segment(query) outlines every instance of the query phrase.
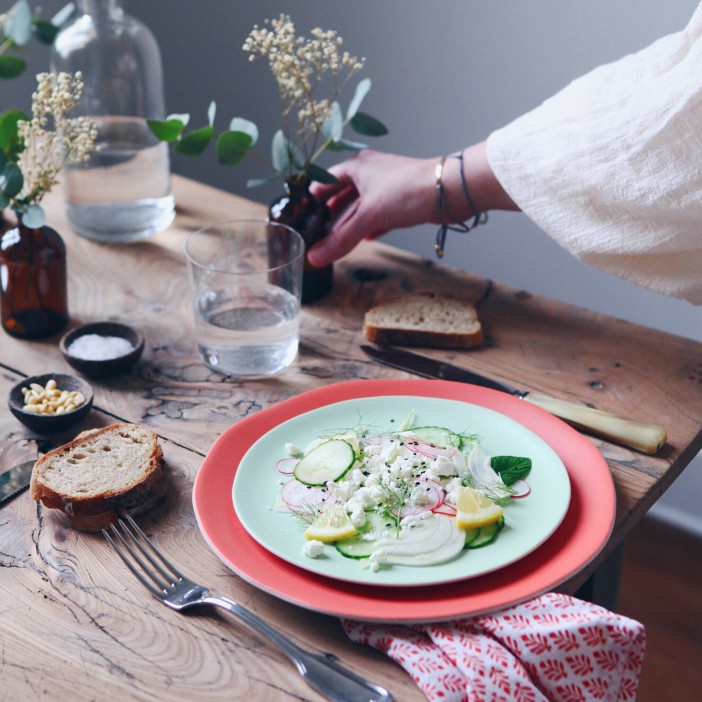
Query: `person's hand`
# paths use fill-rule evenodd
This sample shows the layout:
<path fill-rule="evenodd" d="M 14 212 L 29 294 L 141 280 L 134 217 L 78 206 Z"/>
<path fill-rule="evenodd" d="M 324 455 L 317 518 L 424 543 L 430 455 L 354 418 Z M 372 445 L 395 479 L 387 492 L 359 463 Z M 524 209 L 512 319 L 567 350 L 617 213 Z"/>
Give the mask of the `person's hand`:
<path fill-rule="evenodd" d="M 417 159 L 365 150 L 348 160 L 329 169 L 340 182 L 332 185 L 313 183 L 312 192 L 328 204 L 334 224 L 332 232 L 309 250 L 308 259 L 312 265 L 322 267 L 346 255 L 364 238 L 376 238 L 395 228 L 404 228 L 431 221 L 439 221 L 436 208 L 435 171 L 437 159 Z"/>

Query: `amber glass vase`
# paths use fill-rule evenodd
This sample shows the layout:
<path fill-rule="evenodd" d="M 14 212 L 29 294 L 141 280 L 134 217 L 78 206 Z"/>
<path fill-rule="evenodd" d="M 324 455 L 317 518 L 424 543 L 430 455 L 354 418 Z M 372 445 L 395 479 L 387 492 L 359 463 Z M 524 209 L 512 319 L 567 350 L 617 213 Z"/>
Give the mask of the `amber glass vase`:
<path fill-rule="evenodd" d="M 289 226 L 299 232 L 305 243 L 306 250 L 329 233 L 330 227 L 330 214 L 327 205 L 312 194 L 309 189 L 310 181 L 305 178 L 285 180 L 285 193 L 269 206 L 269 216 L 271 221 Z M 305 259 L 303 275 L 302 294 L 302 303 L 312 302 L 326 296 L 333 288 L 333 265 L 320 268 L 313 267 Z"/>
<path fill-rule="evenodd" d="M 0 240 L 0 303 L 2 327 L 10 335 L 24 339 L 36 339 L 50 336 L 62 330 L 68 323 L 66 250 L 63 240 L 55 230 L 47 226 L 33 229 L 27 227 L 21 223 L 4 231 Z"/>

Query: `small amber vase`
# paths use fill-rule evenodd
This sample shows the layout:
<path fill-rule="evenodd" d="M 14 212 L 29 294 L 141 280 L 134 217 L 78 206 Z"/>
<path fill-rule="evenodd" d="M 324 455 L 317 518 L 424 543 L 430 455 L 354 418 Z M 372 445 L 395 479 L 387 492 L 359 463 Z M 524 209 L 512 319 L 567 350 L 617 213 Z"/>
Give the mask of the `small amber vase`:
<path fill-rule="evenodd" d="M 2 327 L 9 334 L 20 339 L 37 339 L 51 336 L 62 330 L 68 322 L 66 249 L 63 240 L 55 230 L 47 226 L 33 229 L 26 226 L 20 221 L 16 226 L 4 230 L 0 239 L 0 307 Z"/>
<path fill-rule="evenodd" d="M 286 180 L 284 194 L 270 205 L 269 216 L 271 221 L 286 225 L 299 232 L 305 243 L 305 251 L 324 237 L 330 232 L 330 213 L 327 205 L 312 194 L 309 189 L 310 181 L 302 176 L 298 178 Z M 317 268 L 312 266 L 305 260 L 303 273 L 302 296 L 302 303 L 312 302 L 326 296 L 333 288 L 333 265 Z"/>

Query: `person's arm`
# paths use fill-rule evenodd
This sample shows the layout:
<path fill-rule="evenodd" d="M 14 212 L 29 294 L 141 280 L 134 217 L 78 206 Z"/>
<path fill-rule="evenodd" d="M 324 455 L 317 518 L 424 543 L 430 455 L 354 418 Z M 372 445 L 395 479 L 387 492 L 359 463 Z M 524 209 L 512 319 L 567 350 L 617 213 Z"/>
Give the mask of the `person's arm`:
<path fill-rule="evenodd" d="M 313 247 L 308 254 L 308 259 L 312 265 L 321 267 L 347 254 L 364 238 L 375 238 L 395 229 L 404 228 L 424 223 L 440 223 L 436 177 L 441 158 L 421 159 L 411 158 L 367 150 L 330 169 L 339 181 L 336 185 L 313 184 L 313 192 L 328 203 L 335 222 L 331 234 Z M 518 209 L 495 177 L 486 156 L 486 146 L 483 142 L 466 148 L 463 154 L 463 173 L 466 186 L 477 211 L 473 211 L 466 198 L 461 182 L 460 161 L 453 156 L 445 158 L 441 179 L 446 208 L 452 217 L 460 221 L 466 221 L 480 213 L 496 209 L 514 210 Z"/>

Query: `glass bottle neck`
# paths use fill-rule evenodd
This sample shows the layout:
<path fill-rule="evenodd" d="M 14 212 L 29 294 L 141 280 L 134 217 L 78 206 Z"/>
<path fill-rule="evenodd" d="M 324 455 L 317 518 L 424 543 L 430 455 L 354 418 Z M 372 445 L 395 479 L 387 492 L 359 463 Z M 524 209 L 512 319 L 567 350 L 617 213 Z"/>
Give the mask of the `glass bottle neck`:
<path fill-rule="evenodd" d="M 96 18 L 102 17 L 119 18 L 123 15 L 122 0 L 78 0 L 78 6 L 81 12 Z"/>

